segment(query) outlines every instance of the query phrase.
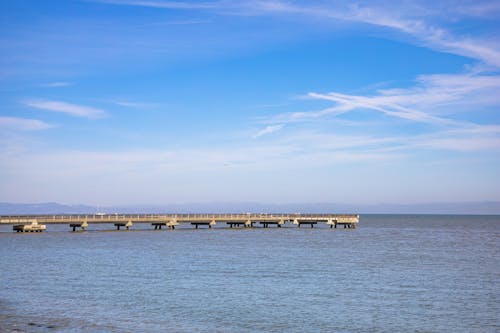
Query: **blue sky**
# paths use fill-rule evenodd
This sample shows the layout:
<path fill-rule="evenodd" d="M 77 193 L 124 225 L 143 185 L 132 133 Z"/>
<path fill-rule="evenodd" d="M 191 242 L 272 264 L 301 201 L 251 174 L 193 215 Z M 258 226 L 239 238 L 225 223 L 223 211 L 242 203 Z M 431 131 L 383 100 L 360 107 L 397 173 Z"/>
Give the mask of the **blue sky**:
<path fill-rule="evenodd" d="M 356 204 L 449 202 L 462 201 L 500 201 L 500 6 L 496 1 L 348 1 L 256 1 L 78 0 L 57 1 L 13 0 L 0 3 L 0 202 L 53 202 L 100 205 L 151 204 L 221 201 L 289 203 L 336 202 Z"/>

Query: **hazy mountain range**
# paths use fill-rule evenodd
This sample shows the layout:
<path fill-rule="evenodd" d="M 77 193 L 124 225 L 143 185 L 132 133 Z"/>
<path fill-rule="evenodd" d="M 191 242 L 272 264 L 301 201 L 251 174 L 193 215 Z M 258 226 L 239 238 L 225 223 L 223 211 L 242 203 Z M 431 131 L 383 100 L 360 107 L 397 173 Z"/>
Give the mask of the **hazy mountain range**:
<path fill-rule="evenodd" d="M 268 204 L 248 202 L 208 202 L 204 203 L 169 204 L 161 205 L 132 205 L 101 207 L 86 205 L 68 205 L 56 203 L 0 203 L 0 215 L 45 214 L 80 214 L 107 213 L 239 213 L 243 212 L 264 213 L 330 213 L 393 214 L 500 214 L 500 202 L 465 202 L 443 203 L 411 204 L 381 204 L 363 205 L 327 203 L 312 203 L 302 204 L 298 203 L 282 204 Z"/>

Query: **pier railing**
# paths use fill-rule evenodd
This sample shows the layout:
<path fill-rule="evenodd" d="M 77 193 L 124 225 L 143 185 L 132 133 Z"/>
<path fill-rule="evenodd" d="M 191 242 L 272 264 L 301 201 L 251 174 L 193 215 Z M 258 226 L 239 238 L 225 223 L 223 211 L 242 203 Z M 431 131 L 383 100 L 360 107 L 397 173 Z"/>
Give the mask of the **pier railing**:
<path fill-rule="evenodd" d="M 290 214 L 282 213 L 234 213 L 214 214 L 212 213 L 200 214 L 121 214 L 90 214 L 40 215 L 16 215 L 0 216 L 0 224 L 18 224 L 31 223 L 34 221 L 41 223 L 63 223 L 84 221 L 88 223 L 107 223 L 125 221 L 132 221 L 135 223 L 145 223 L 153 221 L 176 220 L 183 222 L 187 222 L 199 220 L 213 220 L 217 221 L 236 220 L 301 220 L 305 219 L 310 220 L 350 220 L 354 223 L 358 222 L 360 216 L 356 214 L 306 214 L 294 213 Z"/>

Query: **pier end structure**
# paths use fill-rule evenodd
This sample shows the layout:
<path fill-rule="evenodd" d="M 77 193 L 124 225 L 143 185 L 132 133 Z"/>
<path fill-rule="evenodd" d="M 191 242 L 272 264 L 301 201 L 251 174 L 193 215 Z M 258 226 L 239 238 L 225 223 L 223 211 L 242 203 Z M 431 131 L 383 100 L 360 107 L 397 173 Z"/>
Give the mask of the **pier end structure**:
<path fill-rule="evenodd" d="M 46 225 L 42 224 L 38 224 L 38 221 L 35 219 L 20 219 L 15 223 L 21 223 L 19 224 L 14 224 L 13 227 L 13 231 L 20 232 L 42 232 L 46 230 Z"/>

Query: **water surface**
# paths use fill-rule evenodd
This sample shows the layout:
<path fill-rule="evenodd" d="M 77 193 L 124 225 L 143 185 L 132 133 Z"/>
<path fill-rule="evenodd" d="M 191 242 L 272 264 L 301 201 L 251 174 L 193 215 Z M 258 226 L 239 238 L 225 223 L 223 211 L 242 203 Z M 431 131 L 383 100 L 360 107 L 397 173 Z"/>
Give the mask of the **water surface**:
<path fill-rule="evenodd" d="M 189 225 L 174 231 L 152 231 L 148 225 L 134 226 L 137 231 L 95 231 L 71 233 L 67 225 L 49 226 L 49 231 L 41 234 L 18 234 L 3 226 L 0 231 L 0 331 L 51 332 L 398 332 L 498 332 L 500 307 L 500 216 L 445 216 L 363 215 L 358 229 L 297 228 L 291 225 L 285 228 L 274 228 L 193 230 Z M 90 228 L 112 229 L 112 225 L 99 225 Z"/>

